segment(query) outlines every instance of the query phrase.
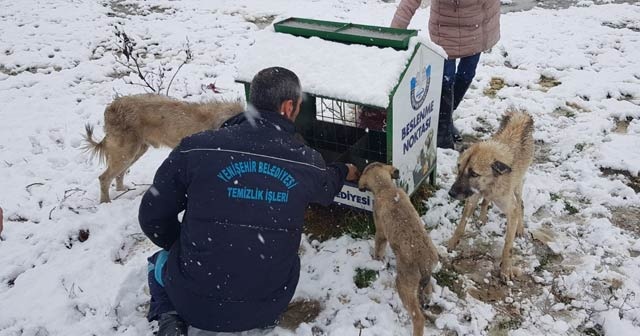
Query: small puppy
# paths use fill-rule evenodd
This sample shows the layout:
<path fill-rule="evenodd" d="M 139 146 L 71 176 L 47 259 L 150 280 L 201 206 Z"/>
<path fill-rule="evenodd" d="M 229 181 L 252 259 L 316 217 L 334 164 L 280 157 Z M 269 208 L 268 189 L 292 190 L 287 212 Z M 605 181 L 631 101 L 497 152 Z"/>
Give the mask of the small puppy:
<path fill-rule="evenodd" d="M 175 148 L 184 137 L 209 129 L 217 129 L 228 119 L 244 111 L 243 104 L 238 101 L 231 102 L 217 101 L 202 103 L 192 103 L 179 101 L 165 96 L 154 94 L 143 94 L 116 98 L 106 109 L 104 113 L 104 120 L 105 138 L 99 142 L 93 141 L 93 129 L 92 125 L 86 125 L 85 149 L 100 157 L 101 161 L 106 159 L 107 168 L 99 178 L 101 192 L 100 203 L 110 202 L 109 187 L 114 178 L 116 179 L 116 190 L 125 190 L 123 178 L 128 169 L 145 153 L 150 145 L 156 148 L 163 146 Z"/>
<path fill-rule="evenodd" d="M 516 235 L 520 236 L 524 234 L 522 193 L 525 174 L 533 159 L 534 141 L 532 136 L 534 124 L 530 115 L 521 111 L 511 110 L 504 115 L 499 130 L 488 140 L 473 145 L 461 154 L 458 161 L 458 177 L 449 192 L 450 197 L 460 200 L 466 200 L 460 221 L 452 237 L 448 243 L 449 250 L 454 250 L 465 230 L 466 222 L 477 206 L 479 200 L 483 198 L 480 215 L 480 224 L 486 224 L 489 201 L 492 202 L 507 215 L 507 228 L 501 263 L 501 278 L 506 281 L 513 277 L 511 258 L 511 249 Z"/>
<path fill-rule="evenodd" d="M 430 282 L 432 272 L 438 261 L 437 251 L 424 227 L 422 220 L 412 205 L 408 196 L 403 189 L 397 187 L 392 180 L 399 178 L 399 172 L 393 166 L 375 162 L 368 165 L 364 170 L 359 181 L 359 187 L 361 191 L 369 190 L 374 194 L 373 215 L 376 229 L 375 240 L 375 259 L 380 260 L 384 257 L 387 241 L 389 242 L 397 260 L 397 269 L 396 286 L 401 300 L 412 318 L 413 330 L 413 336 L 423 336 L 425 321 L 425 315 L 421 308 L 421 299 L 427 299 L 433 289 Z"/>

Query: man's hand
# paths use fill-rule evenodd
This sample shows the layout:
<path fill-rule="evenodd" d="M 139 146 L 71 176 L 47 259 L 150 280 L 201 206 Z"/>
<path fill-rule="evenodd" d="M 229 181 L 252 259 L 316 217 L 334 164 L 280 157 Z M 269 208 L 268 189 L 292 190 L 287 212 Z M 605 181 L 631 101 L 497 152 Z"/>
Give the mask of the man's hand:
<path fill-rule="evenodd" d="M 358 180 L 360 176 L 360 172 L 356 166 L 350 163 L 345 164 L 348 168 L 348 173 L 346 179 L 348 181 L 349 181 L 353 182 Z"/>

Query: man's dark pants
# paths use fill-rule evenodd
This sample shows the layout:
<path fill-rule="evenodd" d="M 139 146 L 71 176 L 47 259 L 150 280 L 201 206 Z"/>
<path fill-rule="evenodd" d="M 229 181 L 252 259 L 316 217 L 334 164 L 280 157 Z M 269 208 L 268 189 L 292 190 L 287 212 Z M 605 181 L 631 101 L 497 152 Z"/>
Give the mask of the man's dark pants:
<path fill-rule="evenodd" d="M 164 288 L 164 284 L 162 277 L 164 269 L 164 265 L 167 259 L 169 252 L 165 250 L 160 250 L 148 258 L 148 281 L 151 298 L 149 312 L 147 317 L 149 321 L 157 320 L 161 314 L 174 311 L 176 310 L 170 301 L 168 296 Z"/>

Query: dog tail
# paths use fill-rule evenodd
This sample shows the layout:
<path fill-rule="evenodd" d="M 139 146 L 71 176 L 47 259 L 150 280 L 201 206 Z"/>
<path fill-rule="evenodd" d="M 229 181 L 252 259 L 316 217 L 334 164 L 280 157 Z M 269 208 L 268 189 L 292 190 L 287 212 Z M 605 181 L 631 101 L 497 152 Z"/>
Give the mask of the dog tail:
<path fill-rule="evenodd" d="M 102 163 L 104 162 L 106 158 L 105 143 L 105 139 L 97 143 L 93 138 L 93 126 L 89 124 L 85 124 L 85 129 L 86 133 L 84 137 L 85 143 L 82 148 L 86 152 L 90 152 L 92 160 L 96 155 L 99 159 L 99 162 Z"/>

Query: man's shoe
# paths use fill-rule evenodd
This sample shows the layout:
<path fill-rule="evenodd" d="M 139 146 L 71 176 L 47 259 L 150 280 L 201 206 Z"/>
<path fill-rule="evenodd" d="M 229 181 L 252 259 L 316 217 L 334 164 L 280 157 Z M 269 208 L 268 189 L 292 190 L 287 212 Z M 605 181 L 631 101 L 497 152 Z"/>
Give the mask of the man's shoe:
<path fill-rule="evenodd" d="M 164 313 L 159 316 L 158 323 L 159 329 L 156 336 L 187 336 L 188 326 L 186 322 L 180 318 L 178 314 L 172 313 Z"/>

